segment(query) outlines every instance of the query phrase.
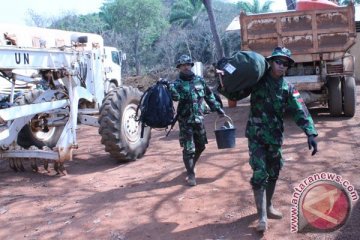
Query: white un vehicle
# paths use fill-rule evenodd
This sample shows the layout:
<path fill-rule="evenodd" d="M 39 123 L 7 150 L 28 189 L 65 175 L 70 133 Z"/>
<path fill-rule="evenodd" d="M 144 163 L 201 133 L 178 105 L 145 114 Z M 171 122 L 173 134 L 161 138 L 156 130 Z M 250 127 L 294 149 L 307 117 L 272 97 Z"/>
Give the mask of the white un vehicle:
<path fill-rule="evenodd" d="M 53 162 L 55 170 L 59 173 L 64 173 L 64 162 L 72 159 L 73 150 L 78 148 L 76 132 L 78 123 L 98 127 L 102 143 L 111 156 L 119 161 L 130 161 L 138 159 L 144 155 L 149 144 L 150 136 L 150 129 L 145 130 L 144 137 L 140 138 L 140 124 L 135 120 L 136 110 L 142 94 L 138 89 L 121 85 L 121 62 L 124 56 L 116 48 L 104 47 L 102 37 L 96 34 L 73 32 L 41 28 L 0 25 L 0 155 L 0 159 L 9 161 L 10 167 L 16 171 L 24 171 L 23 161 L 28 160 L 33 170 L 38 171 L 39 162 L 44 163 L 44 168 L 48 169 L 49 162 Z"/>

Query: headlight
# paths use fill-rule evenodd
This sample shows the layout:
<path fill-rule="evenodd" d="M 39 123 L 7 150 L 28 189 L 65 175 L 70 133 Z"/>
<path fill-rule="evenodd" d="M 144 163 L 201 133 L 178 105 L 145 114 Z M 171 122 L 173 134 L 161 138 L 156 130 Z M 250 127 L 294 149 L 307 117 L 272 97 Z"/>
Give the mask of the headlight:
<path fill-rule="evenodd" d="M 343 65 L 344 73 L 353 73 L 354 71 L 355 60 L 354 56 L 350 55 L 345 55 L 343 59 Z"/>

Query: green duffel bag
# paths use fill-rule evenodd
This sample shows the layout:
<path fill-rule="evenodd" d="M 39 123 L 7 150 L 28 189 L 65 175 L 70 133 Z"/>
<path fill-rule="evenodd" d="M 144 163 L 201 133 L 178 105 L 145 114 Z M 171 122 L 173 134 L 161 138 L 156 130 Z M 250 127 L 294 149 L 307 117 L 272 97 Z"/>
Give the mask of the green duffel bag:
<path fill-rule="evenodd" d="M 242 99 L 245 98 L 251 94 L 251 87 L 241 90 L 234 92 L 229 92 L 224 89 L 221 85 L 222 84 L 218 84 L 217 90 L 218 92 L 219 93 L 225 97 L 230 100 L 237 101 Z"/>
<path fill-rule="evenodd" d="M 216 68 L 223 71 L 225 73 L 219 79 L 219 83 L 220 85 L 218 89 L 220 93 L 229 99 L 234 100 L 238 100 L 244 97 L 244 94 L 249 96 L 251 87 L 255 85 L 261 78 L 267 70 L 269 66 L 264 56 L 258 53 L 251 51 L 238 51 L 229 58 L 223 58 L 217 62 Z"/>

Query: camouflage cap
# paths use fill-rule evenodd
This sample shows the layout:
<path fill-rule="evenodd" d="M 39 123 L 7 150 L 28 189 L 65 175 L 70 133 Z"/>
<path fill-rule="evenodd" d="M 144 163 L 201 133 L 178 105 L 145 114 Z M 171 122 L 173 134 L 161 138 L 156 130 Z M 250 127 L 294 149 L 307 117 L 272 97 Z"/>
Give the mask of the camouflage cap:
<path fill-rule="evenodd" d="M 267 60 L 271 60 L 272 58 L 279 57 L 284 57 L 288 59 L 290 64 L 294 64 L 295 61 L 291 58 L 291 51 L 288 49 L 284 47 L 275 47 L 271 55 L 266 58 Z"/>

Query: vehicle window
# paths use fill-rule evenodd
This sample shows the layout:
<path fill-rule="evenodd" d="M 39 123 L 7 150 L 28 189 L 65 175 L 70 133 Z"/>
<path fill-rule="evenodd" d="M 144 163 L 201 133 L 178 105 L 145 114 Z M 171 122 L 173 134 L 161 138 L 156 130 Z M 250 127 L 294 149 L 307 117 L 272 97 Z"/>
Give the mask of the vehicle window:
<path fill-rule="evenodd" d="M 112 51 L 111 53 L 112 57 L 112 61 L 117 64 L 120 65 L 119 53 L 115 51 Z"/>

